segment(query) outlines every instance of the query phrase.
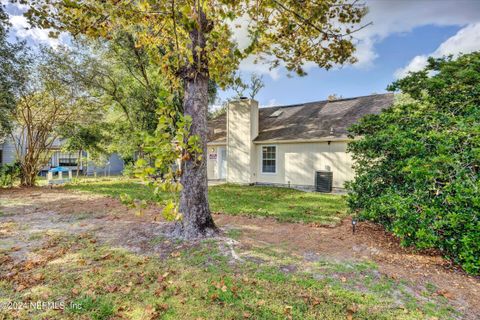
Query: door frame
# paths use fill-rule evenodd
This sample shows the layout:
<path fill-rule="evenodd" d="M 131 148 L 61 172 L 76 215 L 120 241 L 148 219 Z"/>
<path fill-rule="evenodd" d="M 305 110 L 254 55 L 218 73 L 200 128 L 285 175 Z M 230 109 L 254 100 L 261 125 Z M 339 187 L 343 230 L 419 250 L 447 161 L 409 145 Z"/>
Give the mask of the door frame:
<path fill-rule="evenodd" d="M 218 157 L 217 165 L 218 175 L 218 179 L 222 180 L 226 180 L 227 172 L 227 164 L 228 166 L 227 157 L 227 153 L 226 146 L 222 146 L 217 148 L 217 159 Z M 222 150 L 225 150 L 225 159 L 222 155 Z M 222 169 L 222 163 L 225 162 L 225 170 Z M 222 175 L 223 172 L 223 177 Z"/>

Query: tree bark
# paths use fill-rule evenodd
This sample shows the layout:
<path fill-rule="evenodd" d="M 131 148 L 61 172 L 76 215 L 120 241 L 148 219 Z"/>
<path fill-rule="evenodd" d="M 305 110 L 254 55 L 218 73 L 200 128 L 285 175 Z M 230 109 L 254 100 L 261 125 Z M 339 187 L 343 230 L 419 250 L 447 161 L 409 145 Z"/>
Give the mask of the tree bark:
<path fill-rule="evenodd" d="M 208 198 L 207 164 L 206 160 L 207 144 L 208 85 L 209 81 L 208 60 L 205 53 L 206 43 L 206 35 L 212 30 L 212 26 L 200 5 L 194 7 L 198 18 L 196 26 L 190 32 L 191 43 L 190 48 L 194 60 L 183 70 L 184 92 L 184 99 L 183 103 L 184 113 L 192 118 L 190 134 L 199 136 L 203 155 L 201 161 L 192 158 L 183 161 L 181 181 L 183 188 L 181 193 L 179 210 L 183 217 L 181 222 L 177 223 L 175 231 L 182 237 L 189 239 L 214 236 L 218 233 L 209 209 Z"/>
<path fill-rule="evenodd" d="M 198 75 L 193 79 L 185 80 L 184 114 L 192 117 L 192 125 L 190 131 L 190 135 L 198 135 L 201 139 L 201 144 L 203 152 L 203 156 L 201 161 L 189 160 L 184 161 L 183 172 L 181 179 L 183 187 L 180 198 L 180 205 L 179 209 L 183 216 L 182 221 L 177 224 L 176 231 L 180 237 L 190 239 L 214 236 L 219 231 L 215 225 L 209 209 L 208 197 L 207 165 L 205 156 L 207 149 L 207 118 L 208 96 L 208 77 L 203 75 Z"/>

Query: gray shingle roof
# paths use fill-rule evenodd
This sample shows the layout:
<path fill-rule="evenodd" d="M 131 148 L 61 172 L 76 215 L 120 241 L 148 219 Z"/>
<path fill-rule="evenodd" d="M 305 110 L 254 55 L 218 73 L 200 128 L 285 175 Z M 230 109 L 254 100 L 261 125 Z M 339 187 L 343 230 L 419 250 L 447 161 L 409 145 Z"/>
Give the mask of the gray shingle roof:
<path fill-rule="evenodd" d="M 358 121 L 359 119 L 368 114 L 378 114 L 384 109 L 390 107 L 393 103 L 393 93 L 366 96 L 328 101 L 321 101 L 295 105 L 272 107 L 259 109 L 259 134 L 254 141 L 305 140 L 327 138 L 331 137 L 336 139 L 341 138 L 347 138 L 347 128 Z M 213 119 L 209 123 L 209 142 L 226 142 L 226 115 L 224 114 Z M 276 111 L 279 115 L 276 117 L 271 117 Z"/>

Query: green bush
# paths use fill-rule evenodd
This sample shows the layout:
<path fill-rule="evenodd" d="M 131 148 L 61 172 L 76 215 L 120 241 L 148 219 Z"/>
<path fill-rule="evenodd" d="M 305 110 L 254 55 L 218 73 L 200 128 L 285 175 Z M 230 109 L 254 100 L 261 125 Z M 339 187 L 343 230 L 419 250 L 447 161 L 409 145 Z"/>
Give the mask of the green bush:
<path fill-rule="evenodd" d="M 15 182 L 20 176 L 20 166 L 17 162 L 13 164 L 5 164 L 0 166 L 0 186 L 3 187 L 12 187 Z"/>
<path fill-rule="evenodd" d="M 350 129 L 351 136 L 364 137 L 349 144 L 349 149 L 355 161 L 356 177 L 348 186 L 350 192 L 348 202 L 350 209 L 361 217 L 381 223 L 402 239 L 403 245 L 413 245 L 419 248 L 438 248 L 449 258 L 460 264 L 468 273 L 480 274 L 480 178 L 480 52 L 461 56 L 455 60 L 451 57 L 439 59 L 430 59 L 427 67 L 421 72 L 414 73 L 390 85 L 389 90 L 399 90 L 403 93 L 397 96 L 394 106 L 378 115 L 368 116 Z"/>

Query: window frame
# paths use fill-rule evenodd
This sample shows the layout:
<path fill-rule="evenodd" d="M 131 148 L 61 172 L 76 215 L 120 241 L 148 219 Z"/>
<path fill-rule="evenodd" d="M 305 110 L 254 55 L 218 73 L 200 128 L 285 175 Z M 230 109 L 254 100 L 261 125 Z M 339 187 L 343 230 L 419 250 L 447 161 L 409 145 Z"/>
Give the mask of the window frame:
<path fill-rule="evenodd" d="M 58 155 L 58 166 L 61 167 L 74 167 L 78 166 L 79 162 L 79 160 L 78 155 L 73 154 L 75 153 L 65 152 L 59 152 Z M 63 166 L 61 163 L 61 159 L 64 160 L 70 160 L 67 162 L 63 162 Z M 70 161 L 75 160 L 77 160 L 73 163 L 71 162 Z"/>
<path fill-rule="evenodd" d="M 261 174 L 270 175 L 276 175 L 278 171 L 278 149 L 277 145 L 261 145 L 261 151 L 260 149 L 261 155 L 260 160 Z M 263 148 L 265 147 L 274 147 L 275 149 L 275 159 L 264 159 Z M 275 171 L 273 172 L 266 172 L 265 173 L 263 164 L 264 160 L 274 160 L 275 162 Z"/>

